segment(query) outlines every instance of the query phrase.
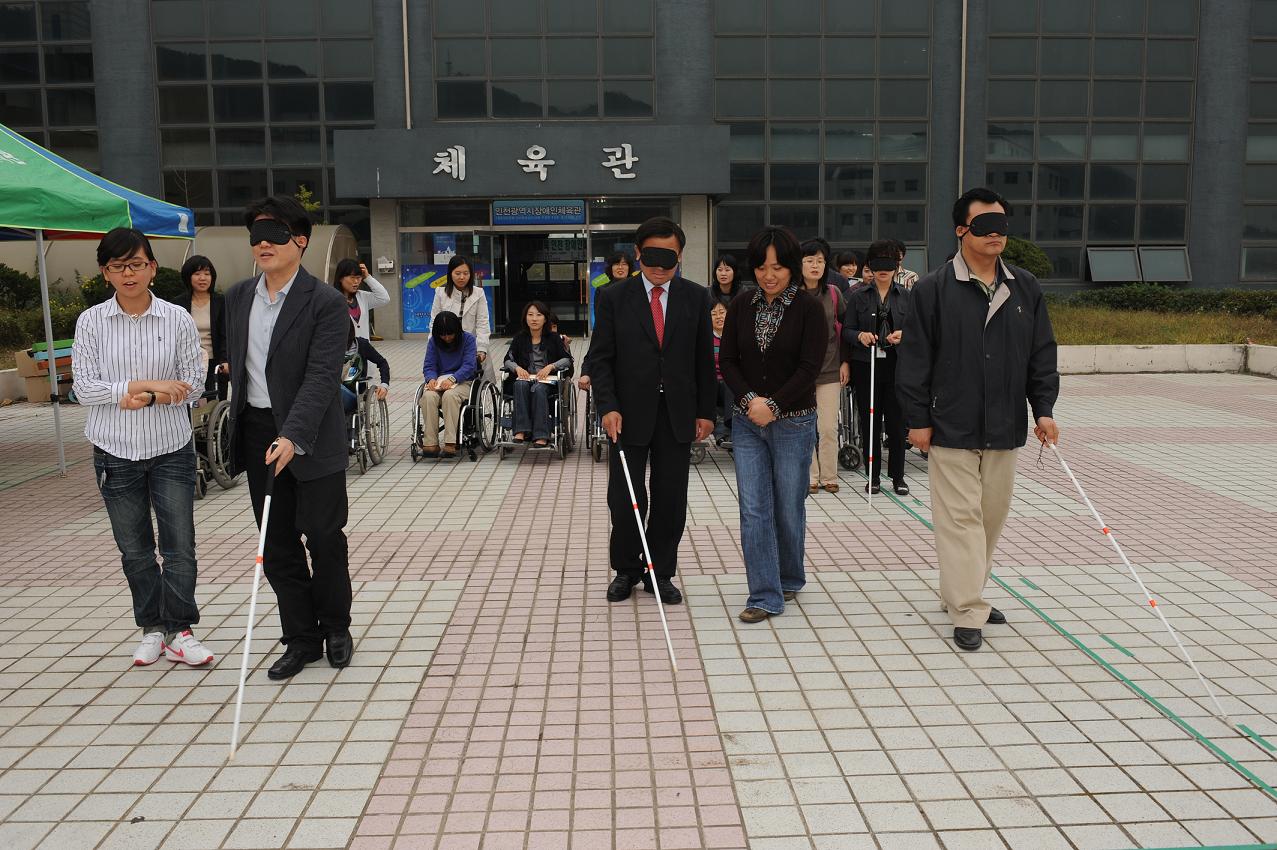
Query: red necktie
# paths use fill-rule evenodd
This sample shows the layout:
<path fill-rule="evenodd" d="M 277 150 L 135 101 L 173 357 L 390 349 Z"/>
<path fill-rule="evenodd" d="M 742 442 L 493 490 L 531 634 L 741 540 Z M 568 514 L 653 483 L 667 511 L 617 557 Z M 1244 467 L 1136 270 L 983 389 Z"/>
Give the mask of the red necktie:
<path fill-rule="evenodd" d="M 651 307 L 652 317 L 658 342 L 658 347 L 663 347 L 664 321 L 663 311 L 660 298 L 664 287 L 654 286 L 651 291 Z"/>

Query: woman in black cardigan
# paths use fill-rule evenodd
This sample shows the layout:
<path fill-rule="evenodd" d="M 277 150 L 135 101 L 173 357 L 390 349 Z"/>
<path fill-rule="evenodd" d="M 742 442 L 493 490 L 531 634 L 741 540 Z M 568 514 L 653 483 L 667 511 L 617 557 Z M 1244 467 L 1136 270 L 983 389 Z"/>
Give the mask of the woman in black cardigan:
<path fill-rule="evenodd" d="M 549 406 L 550 379 L 558 372 L 572 367 L 572 357 L 560 335 L 550 329 L 551 312 L 543 302 L 533 301 L 524 306 L 522 328 L 512 339 L 504 367 L 514 378 L 514 442 L 526 442 L 530 437 L 537 448 L 548 446 L 550 435 Z M 561 392 L 572 392 L 570 386 L 556 388 Z"/>
<path fill-rule="evenodd" d="M 748 262 L 754 270 L 758 291 L 731 301 L 721 343 L 719 362 L 723 378 L 737 404 L 733 424 L 733 451 L 738 489 L 742 544 L 750 595 L 739 619 L 752 624 L 779 613 L 804 585 L 805 504 L 811 460 L 816 441 L 816 381 L 826 354 L 828 331 L 824 310 L 819 301 L 802 291 L 801 248 L 795 236 L 783 227 L 767 227 L 754 236 L 748 247 Z"/>
<path fill-rule="evenodd" d="M 174 303 L 190 312 L 195 320 L 207 361 L 206 394 L 215 394 L 220 399 L 226 399 L 229 375 L 223 295 L 215 290 L 216 271 L 210 259 L 200 255 L 194 255 L 183 264 L 180 273 L 188 292 Z"/>

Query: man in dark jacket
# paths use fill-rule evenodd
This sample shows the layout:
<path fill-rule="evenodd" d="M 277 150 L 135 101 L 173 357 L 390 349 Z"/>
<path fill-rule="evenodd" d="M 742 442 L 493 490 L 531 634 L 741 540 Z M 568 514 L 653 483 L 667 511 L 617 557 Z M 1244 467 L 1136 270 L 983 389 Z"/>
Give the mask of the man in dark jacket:
<path fill-rule="evenodd" d="M 961 247 L 950 262 L 922 278 L 912 290 L 912 310 L 907 317 L 897 362 L 896 389 L 903 409 L 910 444 L 929 453 L 929 475 L 942 600 L 955 625 L 954 640 L 965 651 L 980 648 L 984 623 L 1005 624 L 1005 617 L 982 598 L 996 545 L 1010 508 L 1017 450 L 1025 444 L 1027 433 L 1026 400 L 1035 418 L 1034 434 L 1044 443 L 1058 441 L 1059 430 L 1051 415 L 1059 390 L 1056 343 L 1039 283 L 1029 272 L 1008 265 L 999 258 L 1006 245 L 1010 205 L 994 191 L 982 188 L 969 190 L 954 204 L 953 219 Z"/>

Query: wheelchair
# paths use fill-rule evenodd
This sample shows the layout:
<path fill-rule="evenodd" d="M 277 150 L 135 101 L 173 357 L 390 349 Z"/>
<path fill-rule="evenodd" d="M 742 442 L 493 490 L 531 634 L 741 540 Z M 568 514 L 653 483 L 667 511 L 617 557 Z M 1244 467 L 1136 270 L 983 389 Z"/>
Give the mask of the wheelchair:
<path fill-rule="evenodd" d="M 531 440 L 523 443 L 514 442 L 514 393 L 515 375 L 502 368 L 499 372 L 501 383 L 499 398 L 500 410 L 497 422 L 497 435 L 496 444 L 499 450 L 498 459 L 503 459 L 517 447 L 522 446 L 530 451 L 553 451 L 563 460 L 575 448 L 577 441 L 577 417 L 575 385 L 572 380 L 573 371 L 570 367 L 556 372 L 555 391 L 548 399 L 551 433 L 546 447 L 535 446 Z M 606 448 L 607 436 L 602 434 L 602 448 Z"/>
<path fill-rule="evenodd" d="M 195 499 L 202 499 L 206 495 L 209 481 L 214 480 L 222 489 L 229 489 L 237 483 L 239 476 L 229 474 L 227 465 L 230 441 L 229 427 L 230 403 L 227 399 L 219 400 L 215 391 L 204 393 L 202 405 L 190 409 L 192 431 L 197 460 L 197 470 L 195 484 Z"/>
<path fill-rule="evenodd" d="M 480 453 L 489 453 L 497 444 L 500 403 L 500 394 L 494 384 L 486 378 L 481 364 L 479 373 L 471 383 L 469 396 L 461 406 L 458 430 L 458 454 L 464 451 L 471 462 L 476 462 Z M 414 463 L 426 456 L 421 448 L 424 431 L 420 401 L 425 391 L 425 382 L 417 387 L 412 410 L 412 441 L 410 453 Z M 439 413 L 439 434 L 443 435 L 444 425 L 442 406 Z M 442 459 L 442 452 L 435 460 Z"/>
<path fill-rule="evenodd" d="M 838 454 L 838 462 L 843 470 L 853 471 L 861 467 L 863 460 L 860 421 L 852 389 L 850 385 L 841 387 L 837 426 Z"/>
<path fill-rule="evenodd" d="M 358 355 L 357 349 L 349 352 L 343 365 L 342 385 L 355 396 L 354 410 L 347 412 L 348 444 L 349 455 L 354 458 L 360 473 L 365 473 L 369 467 L 380 464 L 384 459 L 389 440 L 389 412 L 386 400 L 378 398 L 376 388 L 368 378 L 365 361 Z"/>
<path fill-rule="evenodd" d="M 594 391 L 592 387 L 582 391 L 586 394 L 584 429 L 586 446 L 594 461 L 601 462 L 607 457 L 609 438 L 602 426 L 595 402 Z"/>

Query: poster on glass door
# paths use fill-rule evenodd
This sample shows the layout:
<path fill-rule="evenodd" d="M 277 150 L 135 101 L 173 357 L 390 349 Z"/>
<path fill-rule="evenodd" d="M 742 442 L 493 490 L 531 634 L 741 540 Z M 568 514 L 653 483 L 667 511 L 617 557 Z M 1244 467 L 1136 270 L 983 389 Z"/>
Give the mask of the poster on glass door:
<path fill-rule="evenodd" d="M 436 290 L 447 282 L 447 262 L 440 264 L 406 264 L 401 267 L 403 328 L 403 333 L 431 333 L 432 313 Z M 494 314 L 492 272 L 490 264 L 476 263 L 474 268 L 476 276 L 476 284 L 480 286 L 487 302 L 490 331 Z"/>

